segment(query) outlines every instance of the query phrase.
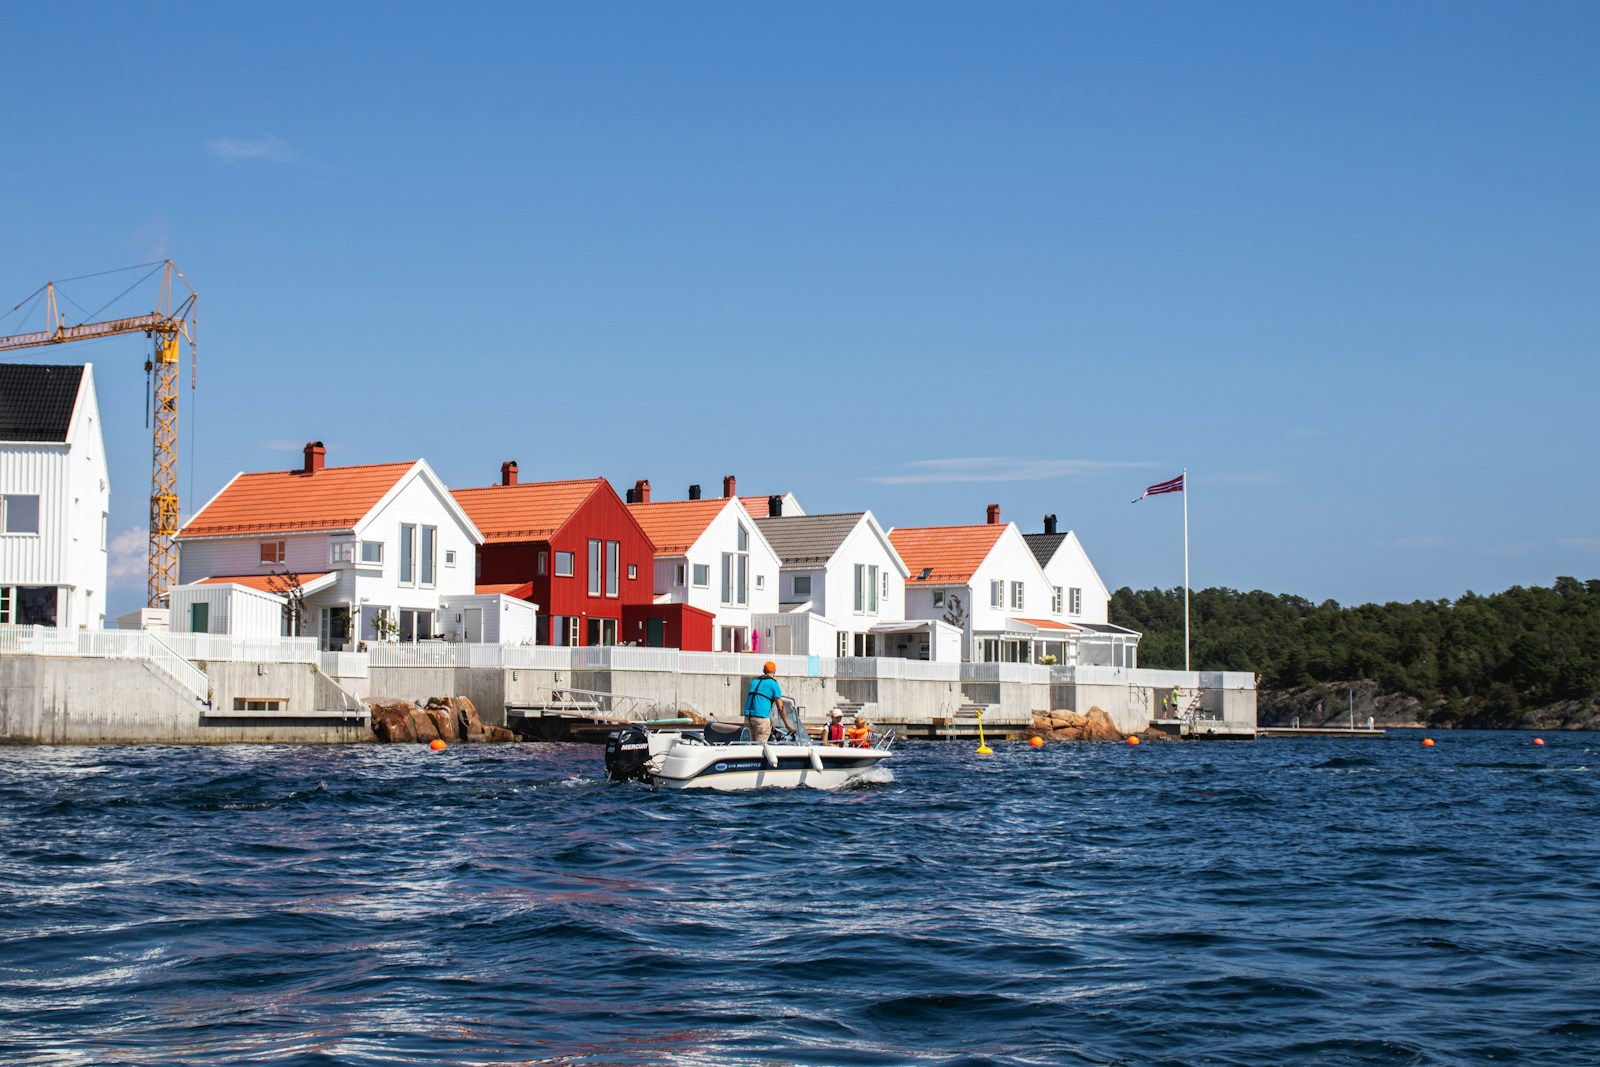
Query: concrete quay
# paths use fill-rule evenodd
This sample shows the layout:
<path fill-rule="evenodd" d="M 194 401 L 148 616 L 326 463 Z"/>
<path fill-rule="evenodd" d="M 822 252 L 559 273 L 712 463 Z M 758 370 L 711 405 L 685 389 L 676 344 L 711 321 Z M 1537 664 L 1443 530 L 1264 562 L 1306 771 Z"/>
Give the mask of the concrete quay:
<path fill-rule="evenodd" d="M 286 639 L 276 648 L 214 641 L 190 647 L 170 638 L 144 646 L 125 634 L 112 643 L 79 637 L 38 655 L 17 645 L 0 650 L 0 744 L 354 743 L 372 740 L 366 702 L 462 695 L 471 698 L 486 725 L 509 726 L 508 713 L 521 718 L 580 699 L 601 714 L 631 719 L 671 718 L 683 710 L 728 722 L 738 718 L 745 688 L 762 663 L 761 656 L 622 647 L 582 648 L 443 644 L 379 647 L 371 653 L 319 653 L 300 639 Z M 1069 667 L 779 656 L 778 680 L 810 726 L 820 725 L 835 706 L 907 737 L 975 738 L 979 710 L 987 737 L 1020 737 L 1038 711 L 1101 707 L 1126 734 L 1144 731 L 1174 686 L 1187 695 L 1194 721 L 1255 725 L 1255 693 L 1252 675 L 1087 666 Z"/>

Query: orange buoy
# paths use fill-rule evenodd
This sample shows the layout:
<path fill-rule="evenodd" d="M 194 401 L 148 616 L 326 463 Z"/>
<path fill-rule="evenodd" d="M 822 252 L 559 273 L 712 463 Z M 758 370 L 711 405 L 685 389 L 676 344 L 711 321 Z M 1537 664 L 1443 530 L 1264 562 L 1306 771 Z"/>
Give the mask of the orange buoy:
<path fill-rule="evenodd" d="M 1139 738 L 1133 735 L 1129 735 L 1126 742 L 1129 745 L 1137 745 L 1141 743 Z"/>
<path fill-rule="evenodd" d="M 1541 738 L 1537 737 L 1533 739 L 1533 745 L 1541 747 L 1545 745 L 1545 741 Z"/>
<path fill-rule="evenodd" d="M 1435 743 L 1432 738 L 1424 738 L 1421 743 L 1423 747 L 1434 747 Z"/>
<path fill-rule="evenodd" d="M 1029 743 L 1030 747 L 1042 747 L 1044 743 L 1042 737 L 1034 736 L 1030 738 Z"/>
<path fill-rule="evenodd" d="M 435 751 L 444 751 L 448 746 L 444 740 L 436 738 L 430 742 L 430 748 Z"/>

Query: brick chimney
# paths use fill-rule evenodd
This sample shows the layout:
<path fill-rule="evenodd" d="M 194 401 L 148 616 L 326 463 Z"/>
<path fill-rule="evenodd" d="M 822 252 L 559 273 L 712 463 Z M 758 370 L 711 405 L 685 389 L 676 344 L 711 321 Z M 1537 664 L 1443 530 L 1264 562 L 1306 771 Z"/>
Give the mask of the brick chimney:
<path fill-rule="evenodd" d="M 650 498 L 651 486 L 649 481 L 645 479 L 638 479 L 632 491 L 634 502 L 643 503 L 650 503 Z"/>
<path fill-rule="evenodd" d="M 304 450 L 304 462 L 303 473 L 310 475 L 324 468 L 325 455 L 326 451 L 324 445 L 320 440 L 306 443 Z"/>
<path fill-rule="evenodd" d="M 514 486 L 518 484 L 518 463 L 514 460 L 509 460 L 502 463 L 500 470 L 502 486 Z"/>
<path fill-rule="evenodd" d="M 769 517 L 782 517 L 783 501 L 781 495 L 772 495 L 767 499 Z"/>
<path fill-rule="evenodd" d="M 701 487 L 699 484 L 690 484 L 688 491 L 688 499 L 692 501 L 700 500 L 702 498 Z"/>
<path fill-rule="evenodd" d="M 724 475 L 723 482 L 723 498 L 732 498 L 736 493 L 736 480 L 734 475 Z"/>
<path fill-rule="evenodd" d="M 1048 535 L 1053 535 L 1057 533 L 1057 517 L 1054 513 L 1044 516 L 1044 533 Z"/>
<path fill-rule="evenodd" d="M 987 517 L 987 524 L 994 525 L 1000 524 L 1000 506 L 997 504 L 989 504 L 986 509 Z"/>

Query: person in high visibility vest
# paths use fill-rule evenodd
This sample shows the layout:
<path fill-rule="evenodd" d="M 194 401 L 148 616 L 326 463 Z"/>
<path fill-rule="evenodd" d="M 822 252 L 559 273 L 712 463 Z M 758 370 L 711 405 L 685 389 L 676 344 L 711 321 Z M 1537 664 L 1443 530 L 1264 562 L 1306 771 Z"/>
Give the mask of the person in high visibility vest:
<path fill-rule="evenodd" d="M 836 708 L 831 711 L 831 720 L 822 727 L 821 742 L 826 745 L 842 745 L 845 737 L 845 728 L 841 709 Z"/>
<path fill-rule="evenodd" d="M 872 732 L 870 724 L 864 716 L 858 715 L 854 718 L 852 727 L 846 732 L 846 737 L 850 746 L 855 747 L 867 748 L 871 746 L 871 736 Z"/>

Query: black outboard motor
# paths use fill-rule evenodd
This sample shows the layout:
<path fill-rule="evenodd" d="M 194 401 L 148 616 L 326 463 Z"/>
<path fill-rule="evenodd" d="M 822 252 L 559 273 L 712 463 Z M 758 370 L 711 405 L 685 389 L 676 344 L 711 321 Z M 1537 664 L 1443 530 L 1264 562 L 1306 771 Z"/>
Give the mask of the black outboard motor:
<path fill-rule="evenodd" d="M 614 781 L 643 780 L 646 776 L 645 767 L 650 758 L 649 733 L 639 726 L 630 726 L 608 734 L 605 750 L 605 766 L 608 778 Z"/>

